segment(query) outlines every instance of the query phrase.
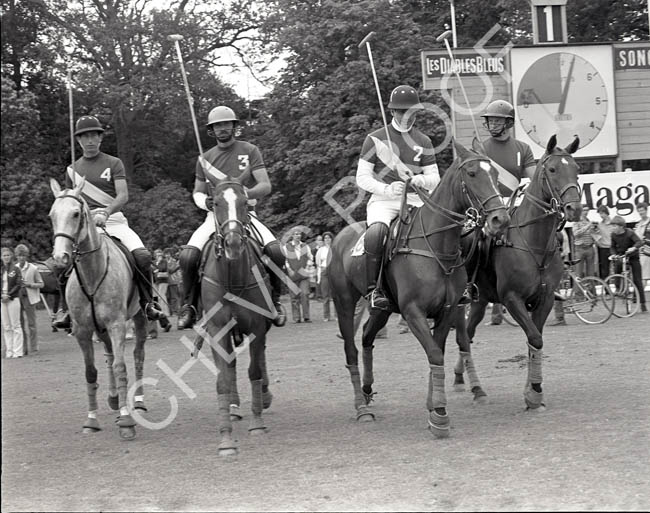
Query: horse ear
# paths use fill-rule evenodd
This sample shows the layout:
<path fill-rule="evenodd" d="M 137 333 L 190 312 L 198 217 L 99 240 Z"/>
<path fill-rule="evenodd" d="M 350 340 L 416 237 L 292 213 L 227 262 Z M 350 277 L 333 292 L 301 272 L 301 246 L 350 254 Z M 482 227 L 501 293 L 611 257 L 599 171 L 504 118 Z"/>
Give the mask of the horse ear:
<path fill-rule="evenodd" d="M 578 136 L 576 135 L 574 140 L 570 145 L 565 148 L 565 151 L 570 154 L 572 154 L 576 152 L 579 147 L 580 140 Z"/>
<path fill-rule="evenodd" d="M 59 184 L 54 178 L 50 178 L 50 187 L 56 199 L 61 193 L 61 188 Z"/>
<path fill-rule="evenodd" d="M 546 151 L 547 155 L 553 152 L 557 145 L 557 139 L 556 134 L 552 135 L 547 144 Z"/>
<path fill-rule="evenodd" d="M 84 187 L 86 179 L 87 178 L 83 177 L 82 178 L 76 185 L 73 191 L 73 194 L 78 195 Z"/>
<path fill-rule="evenodd" d="M 485 150 L 481 141 L 475 136 L 472 141 L 472 148 L 475 152 L 485 156 L 486 154 Z"/>
<path fill-rule="evenodd" d="M 469 152 L 463 145 L 458 142 L 457 142 L 455 138 L 452 138 L 453 148 L 454 146 L 455 152 L 457 157 L 463 159 L 468 157 L 469 156 Z"/>

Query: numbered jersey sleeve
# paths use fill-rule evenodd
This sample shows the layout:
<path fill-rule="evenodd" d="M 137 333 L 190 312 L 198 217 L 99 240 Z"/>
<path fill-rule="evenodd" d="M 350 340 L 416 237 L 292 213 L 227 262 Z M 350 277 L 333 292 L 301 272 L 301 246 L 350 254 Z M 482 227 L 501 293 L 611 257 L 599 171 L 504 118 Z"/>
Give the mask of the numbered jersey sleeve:
<path fill-rule="evenodd" d="M 195 170 L 195 178 L 202 182 L 209 181 L 216 186 L 221 180 L 238 179 L 247 187 L 252 187 L 255 183 L 252 172 L 257 169 L 261 169 L 265 167 L 260 150 L 254 145 L 244 141 L 236 141 L 229 147 L 224 149 L 217 146 L 213 147 L 198 158 Z"/>

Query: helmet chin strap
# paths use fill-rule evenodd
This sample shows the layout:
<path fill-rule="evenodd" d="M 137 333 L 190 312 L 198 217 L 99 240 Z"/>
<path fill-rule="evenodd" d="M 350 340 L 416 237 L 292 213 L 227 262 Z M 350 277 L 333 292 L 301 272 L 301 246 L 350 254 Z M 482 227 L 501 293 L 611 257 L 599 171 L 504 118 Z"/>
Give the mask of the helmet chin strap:
<path fill-rule="evenodd" d="M 399 132 L 404 133 L 408 132 L 413 126 L 415 122 L 414 116 L 412 116 L 410 120 L 410 122 L 408 128 L 405 128 L 400 125 L 395 118 L 394 116 L 392 119 L 391 124 L 395 130 Z"/>

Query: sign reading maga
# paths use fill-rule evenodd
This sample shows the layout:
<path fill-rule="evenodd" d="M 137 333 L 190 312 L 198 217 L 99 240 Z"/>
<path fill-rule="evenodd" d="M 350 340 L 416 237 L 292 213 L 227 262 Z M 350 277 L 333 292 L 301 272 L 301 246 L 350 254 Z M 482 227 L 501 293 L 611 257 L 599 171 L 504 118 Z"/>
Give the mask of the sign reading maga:
<path fill-rule="evenodd" d="M 639 217 L 635 207 L 638 202 L 650 203 L 650 171 L 640 171 L 636 172 L 618 172 L 594 174 L 579 174 L 579 183 L 582 189 L 582 203 L 590 209 L 597 209 L 601 204 L 609 208 L 611 217 L 618 215 L 622 217 L 629 223 L 638 221 Z M 600 218 L 595 211 L 589 214 L 590 219 L 600 221 Z"/>

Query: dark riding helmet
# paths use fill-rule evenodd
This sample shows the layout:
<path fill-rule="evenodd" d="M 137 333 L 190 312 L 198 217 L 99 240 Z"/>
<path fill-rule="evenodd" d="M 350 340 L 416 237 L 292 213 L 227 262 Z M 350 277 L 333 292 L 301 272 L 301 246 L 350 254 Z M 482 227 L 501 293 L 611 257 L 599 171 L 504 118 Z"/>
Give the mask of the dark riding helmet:
<path fill-rule="evenodd" d="M 417 92 L 413 87 L 406 85 L 400 85 L 393 89 L 391 93 L 388 105 L 388 109 L 394 109 L 407 110 L 413 108 L 418 109 L 422 109 L 423 107 L 420 103 L 419 97 Z"/>
<path fill-rule="evenodd" d="M 83 116 L 78 119 L 75 126 L 75 131 L 74 135 L 77 136 L 87 132 L 96 132 L 103 133 L 104 131 L 99 120 L 94 116 L 86 115 L 88 116 Z"/>
<path fill-rule="evenodd" d="M 491 117 L 498 117 L 503 118 L 510 119 L 514 120 L 515 114 L 514 107 L 508 102 L 504 100 L 493 100 L 487 107 L 485 112 L 480 116 L 484 118 Z"/>

